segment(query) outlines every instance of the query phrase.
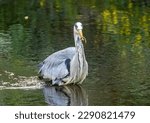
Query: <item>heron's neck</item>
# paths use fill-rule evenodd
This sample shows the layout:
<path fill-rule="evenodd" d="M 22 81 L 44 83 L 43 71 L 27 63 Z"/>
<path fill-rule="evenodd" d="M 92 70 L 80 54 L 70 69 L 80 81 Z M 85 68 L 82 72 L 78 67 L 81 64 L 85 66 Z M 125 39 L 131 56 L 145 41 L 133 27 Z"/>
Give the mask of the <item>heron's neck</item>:
<path fill-rule="evenodd" d="M 78 52 L 79 50 L 81 54 L 82 51 L 84 54 L 84 47 L 82 42 L 80 38 L 77 34 L 75 34 L 74 39 L 75 43 L 75 47 Z"/>
<path fill-rule="evenodd" d="M 78 51 L 81 50 L 79 51 L 84 51 L 83 43 L 82 42 L 79 36 L 76 32 L 74 28 L 74 35 L 75 47 Z"/>

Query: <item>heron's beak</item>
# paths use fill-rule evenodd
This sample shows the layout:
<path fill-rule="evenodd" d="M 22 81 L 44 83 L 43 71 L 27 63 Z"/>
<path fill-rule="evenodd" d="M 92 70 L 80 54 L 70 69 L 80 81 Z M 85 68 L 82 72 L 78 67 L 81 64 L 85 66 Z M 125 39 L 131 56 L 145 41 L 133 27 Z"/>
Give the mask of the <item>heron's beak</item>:
<path fill-rule="evenodd" d="M 86 43 L 86 41 L 85 36 L 84 38 L 81 28 L 79 31 L 78 29 L 79 36 L 80 34 L 80 39 Z"/>

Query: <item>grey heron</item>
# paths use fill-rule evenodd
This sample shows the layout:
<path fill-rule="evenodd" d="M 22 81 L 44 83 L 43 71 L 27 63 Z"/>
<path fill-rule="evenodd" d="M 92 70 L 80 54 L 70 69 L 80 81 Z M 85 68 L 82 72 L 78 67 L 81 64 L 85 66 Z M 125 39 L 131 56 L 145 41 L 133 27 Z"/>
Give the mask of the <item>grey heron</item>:
<path fill-rule="evenodd" d="M 74 39 L 75 43 L 75 47 L 70 47 L 56 52 L 47 57 L 40 65 L 39 74 L 40 78 L 50 81 L 52 81 L 52 85 L 65 85 L 73 83 L 76 84 L 81 84 L 88 74 L 88 64 L 86 60 L 83 43 L 81 42 L 85 41 L 86 43 L 86 40 L 82 32 L 83 27 L 81 22 L 76 22 L 73 28 Z"/>

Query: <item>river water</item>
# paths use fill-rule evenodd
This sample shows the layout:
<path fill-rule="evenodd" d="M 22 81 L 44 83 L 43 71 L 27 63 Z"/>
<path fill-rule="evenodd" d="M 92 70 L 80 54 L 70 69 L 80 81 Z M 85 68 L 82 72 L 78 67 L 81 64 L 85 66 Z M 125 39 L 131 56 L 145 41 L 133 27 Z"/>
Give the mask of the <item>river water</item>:
<path fill-rule="evenodd" d="M 150 13 L 150 2 L 147 0 L 142 1 L 138 0 L 122 0 L 118 1 L 114 0 L 89 0 L 83 1 L 69 0 L 71 1 L 63 0 L 20 0 L 11 1 L 9 0 L 0 1 L 0 105 L 83 105 L 150 105 Z M 51 86 L 38 79 L 38 64 L 52 53 L 70 46 L 74 46 L 73 35 L 73 26 L 76 21 L 82 22 L 84 27 L 83 32 L 87 40 L 87 44 L 84 45 L 86 56 L 89 66 L 89 74 L 82 85 L 71 85 L 59 87 L 55 86 Z"/>

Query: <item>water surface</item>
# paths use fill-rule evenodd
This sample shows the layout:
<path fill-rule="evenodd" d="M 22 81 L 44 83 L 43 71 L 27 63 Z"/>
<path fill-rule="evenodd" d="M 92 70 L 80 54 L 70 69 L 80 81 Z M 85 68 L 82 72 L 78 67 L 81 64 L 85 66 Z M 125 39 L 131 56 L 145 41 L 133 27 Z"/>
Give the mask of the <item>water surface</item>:
<path fill-rule="evenodd" d="M 122 0 L 118 1 L 114 0 L 88 0 L 79 2 L 74 0 L 67 1 L 57 0 L 53 1 L 47 0 L 16 0 L 14 1 L 6 0 L 4 1 L 0 1 L 0 105 L 150 105 L 150 35 L 150 2 L 147 0 L 142 1 L 138 0 Z M 72 27 L 76 21 L 80 21 L 83 23 L 84 27 L 83 33 L 86 38 L 88 43 L 84 44 L 86 56 L 89 66 L 89 75 L 81 86 L 70 85 L 63 87 L 53 87 L 45 85 L 42 81 L 38 80 L 37 75 L 38 70 L 37 65 L 49 55 L 54 52 L 70 46 L 74 46 Z"/>

